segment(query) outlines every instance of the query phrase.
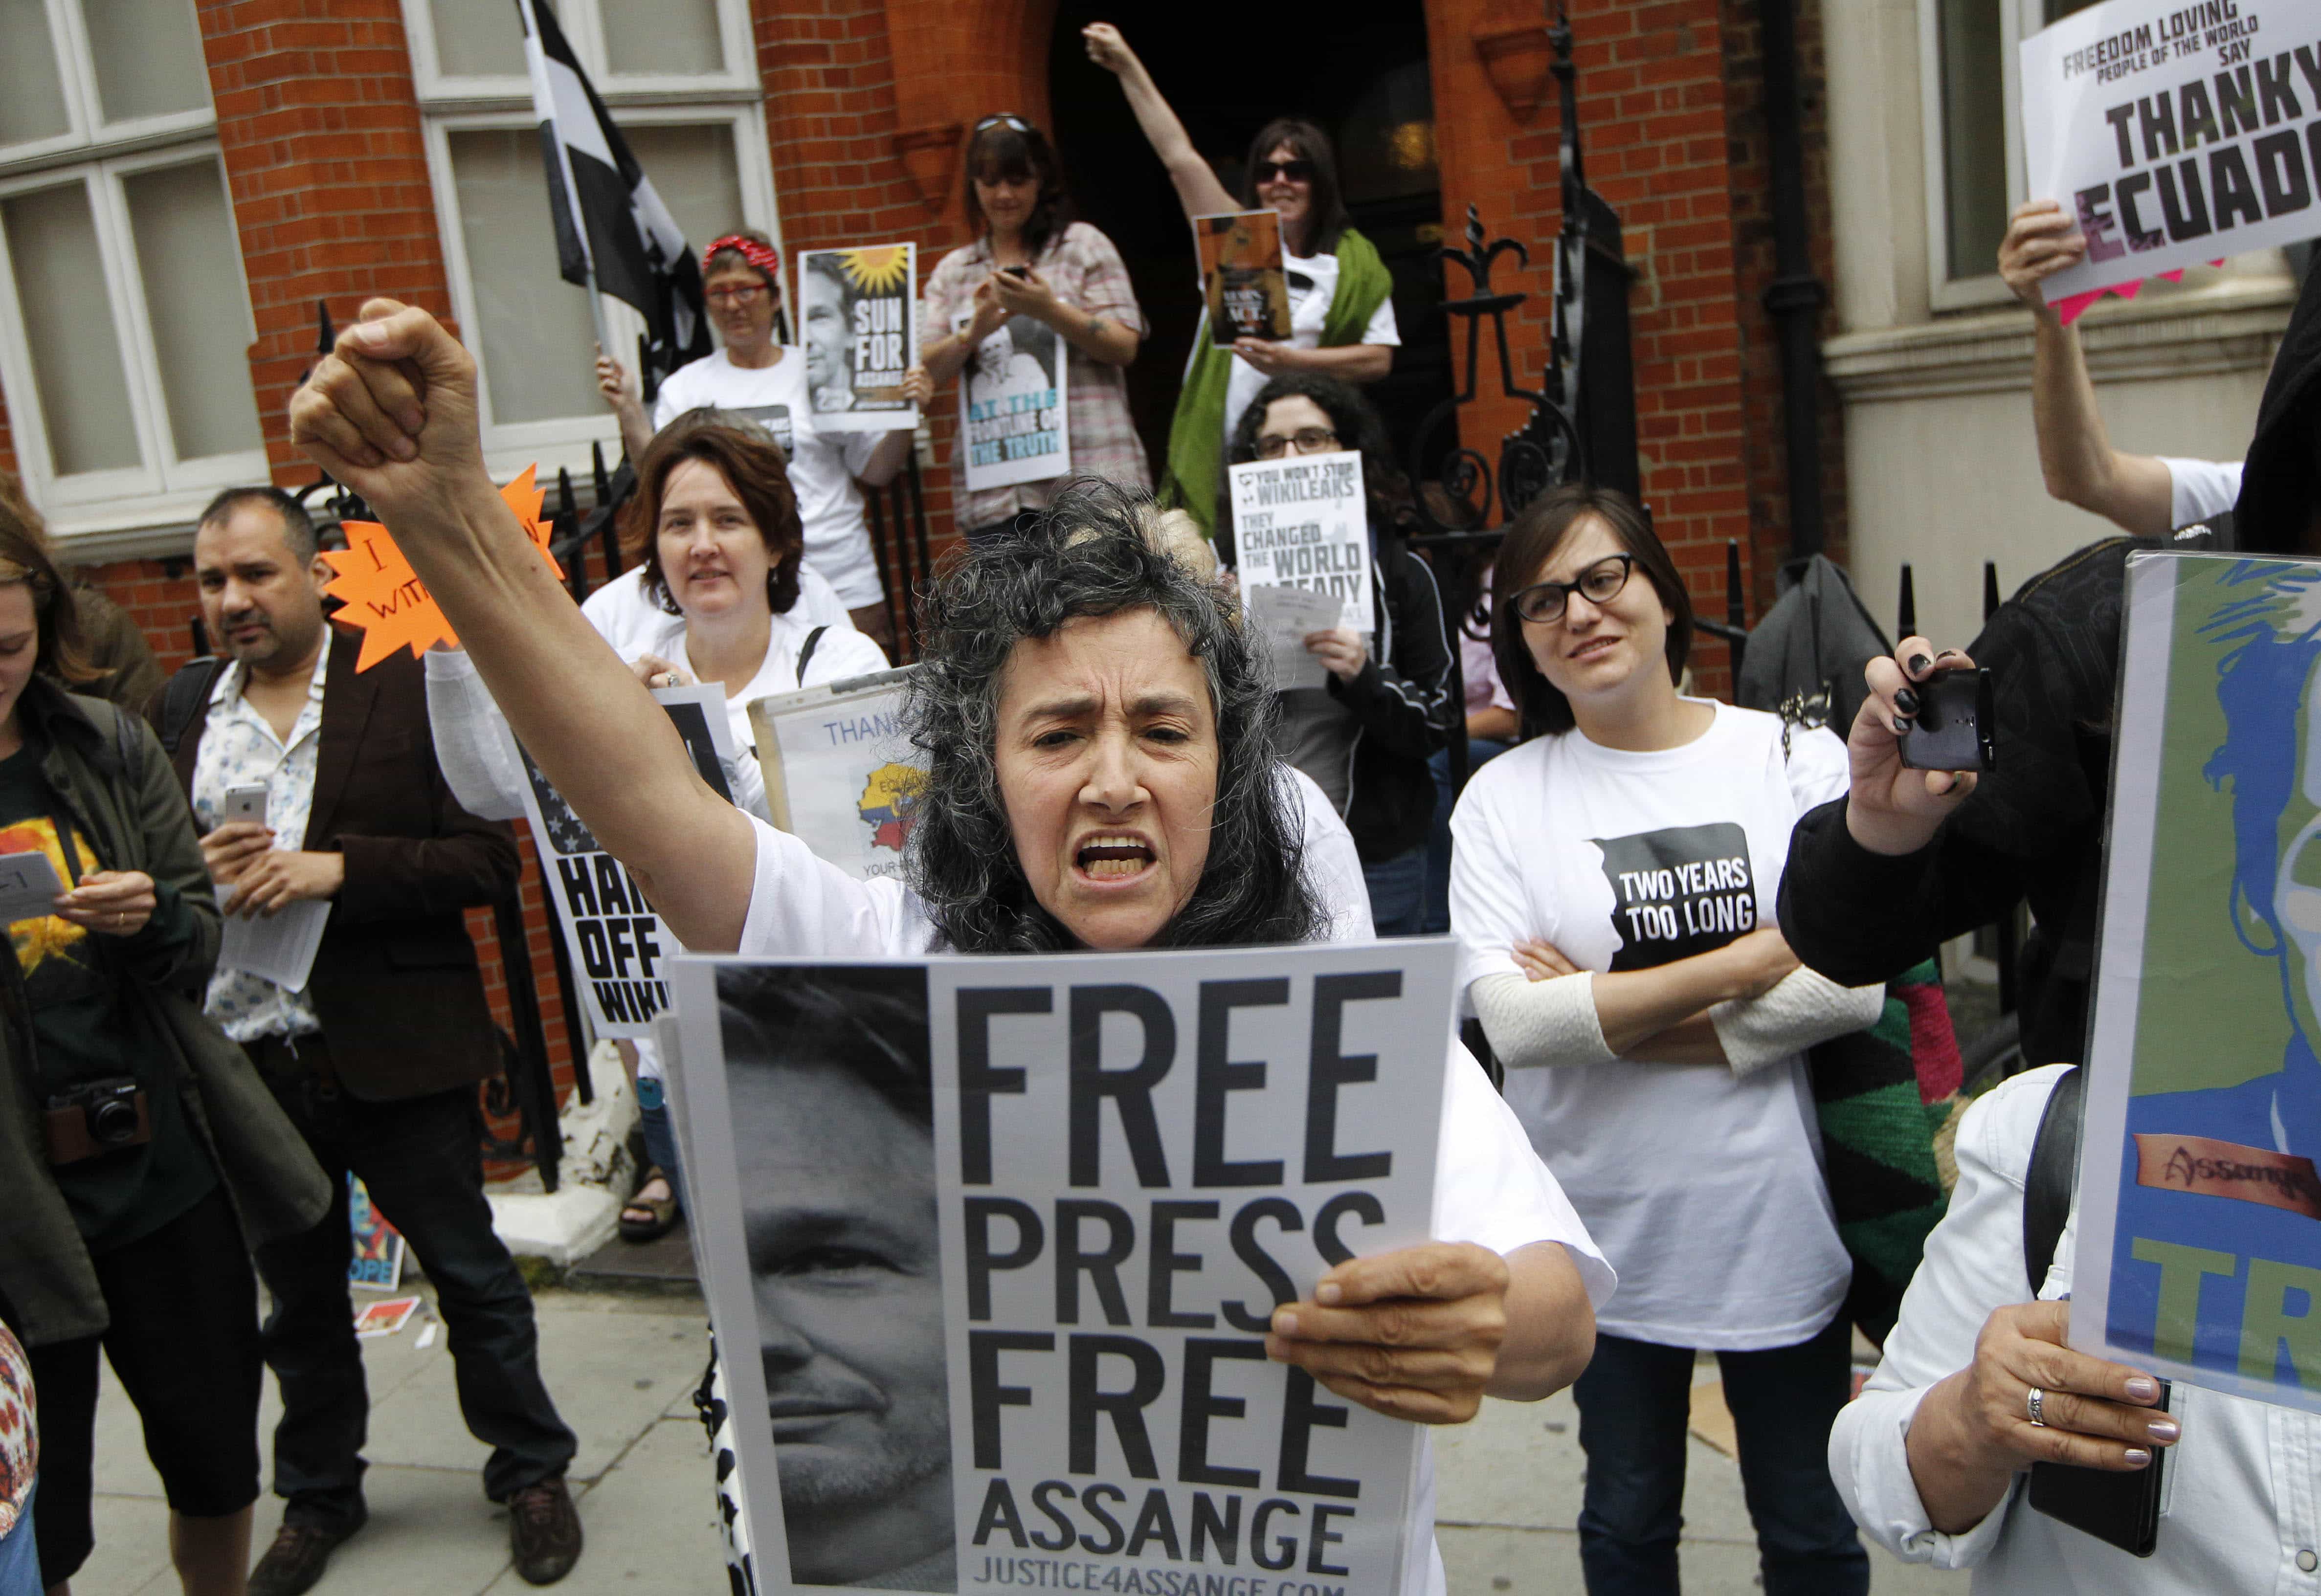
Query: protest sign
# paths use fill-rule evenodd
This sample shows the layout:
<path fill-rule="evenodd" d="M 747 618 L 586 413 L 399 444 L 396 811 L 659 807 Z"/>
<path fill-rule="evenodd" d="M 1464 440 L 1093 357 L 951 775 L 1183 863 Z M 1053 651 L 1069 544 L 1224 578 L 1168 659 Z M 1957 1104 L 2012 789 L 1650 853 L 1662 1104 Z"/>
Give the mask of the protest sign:
<path fill-rule="evenodd" d="M 754 701 L 749 707 L 771 819 L 775 826 L 802 839 L 817 856 L 859 879 L 898 875 L 924 784 L 924 762 L 901 732 L 900 710 L 908 668 L 841 681 Z"/>
<path fill-rule="evenodd" d="M 1270 210 L 1194 217 L 1202 293 L 1214 343 L 1227 346 L 1242 337 L 1279 341 L 1290 338 L 1290 312 L 1278 214 Z"/>
<path fill-rule="evenodd" d="M 524 776 L 523 799 L 546 885 L 592 1028 L 598 1036 L 631 1038 L 651 1035 L 651 1020 L 669 1003 L 665 962 L 681 949 L 624 866 L 605 850 L 519 745 Z M 721 760 L 733 757 L 733 738 L 721 685 L 707 684 L 655 690 L 653 694 L 675 724 L 705 782 L 730 803 L 732 796 Z"/>
<path fill-rule="evenodd" d="M 405 1245 L 400 1234 L 371 1203 L 365 1183 L 350 1172 L 347 1175 L 351 1248 L 348 1274 L 350 1285 L 363 1289 L 392 1292 L 399 1287 Z"/>
<path fill-rule="evenodd" d="M 1011 316 L 977 346 L 958 379 L 967 488 L 970 493 L 1063 476 L 1070 468 L 1066 351 L 1055 330 L 1027 316 Z M 971 324 L 971 313 L 954 319 L 956 330 Z"/>
<path fill-rule="evenodd" d="M 915 361 L 915 244 L 904 243 L 799 252 L 798 272 L 801 331 L 806 362 L 806 383 L 815 428 L 824 431 L 886 431 L 917 425 L 918 411 L 901 393 L 904 376 Z"/>
<path fill-rule="evenodd" d="M 733 1415 L 734 1448 L 756 1590 L 855 1583 L 901 1591 L 990 1592 L 1027 1585 L 1093 1591 L 1397 1592 L 1429 1547 L 1410 1525 L 1419 1428 L 1340 1400 L 1263 1351 L 1273 1308 L 1301 1298 L 1332 1264 L 1425 1240 L 1433 1211 L 1453 950 L 1443 942 L 842 965 L 685 957 L 675 966 L 689 1208 Z"/>
<path fill-rule="evenodd" d="M 346 550 L 322 550 L 321 557 L 335 572 L 323 591 L 342 603 L 336 619 L 364 632 L 356 670 L 367 670 L 406 645 L 417 659 L 436 641 L 457 647 L 458 639 L 433 599 L 382 524 L 350 520 L 341 524 L 350 544 Z M 564 576 L 550 549 L 551 527 L 539 516 L 545 493 L 534 485 L 535 467 L 529 467 L 500 492 L 559 582 Z"/>
<path fill-rule="evenodd" d="M 2052 303 L 2230 255 L 2308 239 L 2321 227 L 2314 193 L 2321 174 L 2321 6 L 2313 0 L 2110 0 L 2067 17 L 2022 42 L 2020 49 L 2024 150 L 2031 196 L 2054 199 L 2074 216 L 2088 242 L 2085 260 L 2044 279 L 2044 296 Z"/>
<path fill-rule="evenodd" d="M 411 1317 L 423 1303 L 418 1296 L 406 1296 L 368 1303 L 355 1310 L 352 1318 L 355 1332 L 359 1338 L 378 1338 L 397 1334 Z"/>
<path fill-rule="evenodd" d="M 2128 560 L 2125 648 L 2086 1100 L 2071 1322 L 2074 1346 L 2195 1384 L 2321 1411 L 2321 564 L 2146 553 Z"/>
<path fill-rule="evenodd" d="M 1361 457 L 1352 450 L 1239 463 L 1229 467 L 1236 569 L 1246 606 L 1255 589 L 1271 585 L 1304 588 L 1341 601 L 1343 625 L 1365 633 L 1373 631 L 1370 546 Z"/>

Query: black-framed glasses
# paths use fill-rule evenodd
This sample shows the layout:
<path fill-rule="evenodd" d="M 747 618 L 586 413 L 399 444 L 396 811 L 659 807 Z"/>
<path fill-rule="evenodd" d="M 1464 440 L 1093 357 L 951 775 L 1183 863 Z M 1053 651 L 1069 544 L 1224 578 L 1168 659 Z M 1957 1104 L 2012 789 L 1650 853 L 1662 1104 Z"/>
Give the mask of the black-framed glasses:
<path fill-rule="evenodd" d="M 1506 603 L 1522 621 L 1536 623 L 1549 623 L 1561 620 L 1566 612 L 1570 595 L 1576 592 L 1598 607 L 1609 602 L 1624 589 L 1633 571 L 1634 557 L 1625 552 L 1607 557 L 1591 565 L 1571 582 L 1541 582 L 1521 589 L 1510 597 Z"/>
<path fill-rule="evenodd" d="M 1332 430 L 1309 426 L 1289 435 L 1261 434 L 1256 440 L 1255 449 L 1260 458 L 1272 460 L 1292 451 L 1301 455 L 1336 449 L 1339 442 L 1337 434 Z"/>
<path fill-rule="evenodd" d="M 1033 134 L 1037 131 L 1027 122 L 1015 113 L 997 113 L 983 118 L 975 124 L 970 136 L 978 135 L 992 127 L 1004 125 L 1019 133 Z"/>
<path fill-rule="evenodd" d="M 1279 162 L 1269 159 L 1258 161 L 1253 168 L 1255 182 L 1261 184 L 1281 179 L 1292 181 L 1311 181 L 1315 174 L 1315 162 L 1300 158 Z"/>

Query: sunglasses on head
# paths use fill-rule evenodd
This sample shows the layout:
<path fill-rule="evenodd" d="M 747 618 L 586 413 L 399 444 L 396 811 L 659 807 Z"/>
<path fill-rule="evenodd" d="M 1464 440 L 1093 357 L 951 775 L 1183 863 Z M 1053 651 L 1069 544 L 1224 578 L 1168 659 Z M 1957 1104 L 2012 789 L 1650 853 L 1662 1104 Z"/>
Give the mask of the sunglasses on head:
<path fill-rule="evenodd" d="M 1254 166 L 1255 181 L 1261 184 L 1281 179 L 1292 181 L 1312 181 L 1315 172 L 1315 163 L 1301 158 L 1284 161 L 1261 160 Z"/>
<path fill-rule="evenodd" d="M 974 125 L 971 137 L 993 127 L 1004 125 L 1022 134 L 1033 134 L 1036 131 L 1030 123 L 1014 113 L 998 113 L 983 118 Z"/>

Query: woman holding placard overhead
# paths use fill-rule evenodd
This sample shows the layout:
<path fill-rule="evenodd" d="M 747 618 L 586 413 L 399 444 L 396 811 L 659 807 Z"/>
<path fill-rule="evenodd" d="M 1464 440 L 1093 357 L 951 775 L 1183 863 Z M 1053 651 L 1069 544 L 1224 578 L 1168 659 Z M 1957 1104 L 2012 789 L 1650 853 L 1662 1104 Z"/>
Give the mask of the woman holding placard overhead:
<path fill-rule="evenodd" d="M 1374 924 L 1379 936 L 1418 934 L 1423 928 L 1427 884 L 1427 842 L 1436 793 L 1429 758 L 1445 745 L 1455 706 L 1450 694 L 1450 647 L 1434 573 L 1404 542 L 1399 522 L 1410 505 L 1406 477 L 1391 461 L 1378 413 L 1355 390 L 1325 376 L 1298 373 L 1262 384 L 1241 415 L 1229 451 L 1234 465 L 1348 451 L 1360 455 L 1369 543 L 1370 593 L 1356 605 L 1361 623 L 1319 627 L 1301 639 L 1306 650 L 1321 666 L 1319 685 L 1288 685 L 1279 694 L 1283 756 L 1318 784 L 1351 830 L 1362 862 Z M 1244 558 L 1240 579 L 1262 627 L 1254 585 L 1270 569 Z"/>
<path fill-rule="evenodd" d="M 1110 239 L 1088 223 L 1074 221 L 1053 150 L 1043 132 L 1019 116 L 1002 113 L 979 121 L 968 142 L 965 211 L 977 240 L 945 255 L 925 283 L 919 364 L 906 379 L 906 394 L 924 407 L 940 386 L 964 378 L 967 389 L 952 463 L 954 519 L 972 543 L 1006 529 L 1020 516 L 1045 506 L 1066 477 L 1093 475 L 1124 486 L 1150 487 L 1149 465 L 1129 410 L 1124 369 L 1136 358 L 1146 328 L 1125 268 Z M 1042 419 L 1031 441 L 1014 418 L 1027 412 Z M 1059 430 L 1044 422 L 1058 409 L 1065 424 Z"/>
<path fill-rule="evenodd" d="M 1776 892 L 1797 818 L 1847 788 L 1846 748 L 1833 733 L 1679 693 L 1693 619 L 1677 569 L 1636 503 L 1613 490 L 1566 486 L 1541 497 L 1515 521 L 1498 554 L 1494 646 L 1501 676 L 1535 735 L 1474 773 L 1454 812 L 1451 907 L 1468 1001 L 1506 1071 L 1506 1097 L 1621 1272 L 1622 1288 L 1575 1393 L 1588 1468 L 1578 1536 L 1589 1591 L 1673 1591 L 1696 1348 L 1716 1351 L 1769 1592 L 1866 1592 L 1870 1570 L 1826 1465 L 1829 1428 L 1849 1397 L 1850 1326 L 1842 1310 L 1852 1273 L 1829 1200 L 1803 1049 L 1878 1021 L 1883 984 L 1848 990 L 1800 966 L 1773 925 Z"/>
<path fill-rule="evenodd" d="M 1273 376 L 1319 374 L 1353 384 L 1375 383 L 1388 375 L 1399 338 L 1391 300 L 1392 277 L 1374 246 L 1351 225 L 1340 192 L 1333 146 L 1322 130 L 1298 118 L 1279 117 L 1261 129 L 1250 146 L 1240 195 L 1233 195 L 1195 149 L 1184 127 L 1117 28 L 1100 22 L 1082 30 L 1089 59 L 1116 75 L 1141 127 L 1168 169 L 1188 219 L 1264 208 L 1278 214 L 1289 304 L 1290 337 L 1286 343 L 1242 337 L 1228 349 L 1211 340 L 1206 319 L 1196 341 L 1172 424 L 1162 489 L 1164 501 L 1180 503 L 1207 529 L 1213 527 L 1222 485 L 1224 447 L 1257 390 Z"/>
<path fill-rule="evenodd" d="M 622 364 L 600 351 L 596 367 L 599 388 L 619 417 L 623 444 L 632 461 L 642 459 L 654 431 L 686 412 L 705 406 L 741 413 L 765 426 L 787 455 L 805 539 L 804 562 L 829 582 L 860 629 L 891 647 L 882 585 L 865 521 L 861 483 L 882 485 L 904 465 L 913 431 L 847 431 L 817 425 L 808 394 L 808 357 L 804 349 L 775 341 L 776 319 L 782 304 L 780 255 L 764 234 L 745 229 L 712 241 L 704 258 L 705 295 L 723 348 L 680 368 L 660 385 L 650 422 Z"/>

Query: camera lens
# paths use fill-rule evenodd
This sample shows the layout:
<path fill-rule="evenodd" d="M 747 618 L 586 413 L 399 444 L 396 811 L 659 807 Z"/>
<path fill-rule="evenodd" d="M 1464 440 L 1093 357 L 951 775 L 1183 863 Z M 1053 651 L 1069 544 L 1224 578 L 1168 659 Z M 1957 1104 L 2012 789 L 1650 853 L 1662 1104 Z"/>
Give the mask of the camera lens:
<path fill-rule="evenodd" d="M 86 1112 L 87 1128 L 92 1140 L 105 1147 L 116 1147 L 128 1144 L 134 1139 L 138 1127 L 138 1113 L 132 1102 L 114 1099 L 90 1107 Z"/>

